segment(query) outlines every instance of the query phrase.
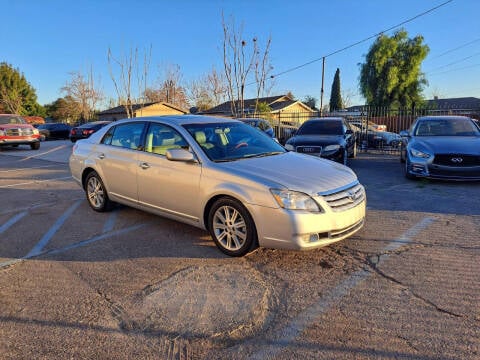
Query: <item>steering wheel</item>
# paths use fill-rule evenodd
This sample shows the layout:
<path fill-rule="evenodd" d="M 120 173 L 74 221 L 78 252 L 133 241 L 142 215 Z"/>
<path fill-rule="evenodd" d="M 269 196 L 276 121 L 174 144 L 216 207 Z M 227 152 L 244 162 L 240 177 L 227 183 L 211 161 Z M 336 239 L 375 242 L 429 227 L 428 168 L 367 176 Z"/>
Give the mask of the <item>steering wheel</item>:
<path fill-rule="evenodd" d="M 240 143 L 236 144 L 234 148 L 237 149 L 241 148 L 242 147 L 248 147 L 248 143 L 244 142 L 238 142 Z"/>

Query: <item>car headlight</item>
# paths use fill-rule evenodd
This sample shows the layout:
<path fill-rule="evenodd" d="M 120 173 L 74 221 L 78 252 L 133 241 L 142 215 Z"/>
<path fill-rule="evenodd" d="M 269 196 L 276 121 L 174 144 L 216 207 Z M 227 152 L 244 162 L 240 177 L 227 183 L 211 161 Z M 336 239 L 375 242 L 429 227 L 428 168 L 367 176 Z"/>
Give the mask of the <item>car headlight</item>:
<path fill-rule="evenodd" d="M 289 151 L 293 151 L 295 150 L 293 145 L 289 144 L 285 144 L 285 149 Z"/>
<path fill-rule="evenodd" d="M 323 148 L 323 151 L 327 152 L 328 151 L 335 151 L 339 149 L 340 149 L 340 145 L 336 144 L 331 144 L 333 145 L 328 145 Z"/>
<path fill-rule="evenodd" d="M 35 128 L 33 130 L 33 134 L 38 135 L 39 134 L 39 130 Z"/>
<path fill-rule="evenodd" d="M 411 148 L 410 151 L 411 155 L 415 157 L 424 158 L 429 158 L 431 155 L 427 153 L 421 151 L 413 148 Z"/>
<path fill-rule="evenodd" d="M 0 136 L 5 136 L 6 134 L 6 132 L 4 130 L 0 129 Z"/>
<path fill-rule="evenodd" d="M 299 192 L 288 190 L 270 189 L 271 192 L 278 204 L 283 208 L 291 210 L 305 210 L 313 212 L 319 212 L 322 210 L 319 206 L 309 195 Z"/>

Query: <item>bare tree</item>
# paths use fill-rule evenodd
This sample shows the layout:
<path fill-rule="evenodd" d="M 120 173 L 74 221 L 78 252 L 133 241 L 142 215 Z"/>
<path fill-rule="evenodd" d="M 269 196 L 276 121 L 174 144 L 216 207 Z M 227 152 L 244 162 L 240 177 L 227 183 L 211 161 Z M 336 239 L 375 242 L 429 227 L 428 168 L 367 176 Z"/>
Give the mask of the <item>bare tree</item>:
<path fill-rule="evenodd" d="M 341 91 L 341 96 L 344 108 L 348 108 L 348 107 L 352 106 L 352 101 L 356 94 L 355 93 L 352 89 L 346 89 Z"/>
<path fill-rule="evenodd" d="M 260 53 L 257 42 L 257 38 L 253 38 L 252 42 L 253 44 L 252 50 L 249 50 L 247 41 L 243 39 L 243 30 L 241 26 L 237 31 L 233 17 L 231 18 L 230 23 L 226 22 L 222 12 L 223 42 L 223 50 L 224 70 L 227 82 L 227 92 L 231 107 L 231 111 L 234 116 L 244 115 L 244 105 L 245 87 L 250 73 L 254 68 Z M 261 70 L 263 67 L 264 60 L 258 61 L 259 76 L 258 81 L 261 77 Z M 270 39 L 267 48 L 263 55 L 268 57 L 268 48 L 270 43 Z M 261 86 L 261 82 L 257 82 L 257 86 Z M 265 64 L 268 62 L 265 59 Z"/>
<path fill-rule="evenodd" d="M 133 107 L 134 103 L 139 100 L 143 105 L 144 101 L 144 97 L 140 94 L 144 94 L 147 88 L 147 78 L 149 71 L 149 67 L 150 63 L 152 46 L 150 46 L 149 50 L 144 51 L 144 57 L 142 67 L 139 62 L 139 53 L 138 48 L 130 48 L 130 51 L 128 55 L 124 55 L 120 58 L 114 57 L 109 47 L 108 52 L 108 60 L 110 75 L 114 85 L 118 98 L 118 102 L 124 106 L 128 118 L 132 118 L 134 114 Z M 118 75 L 115 75 L 113 69 L 113 65 L 117 65 Z M 134 90 L 135 87 L 137 91 Z"/>
<path fill-rule="evenodd" d="M 191 80 L 186 88 L 189 100 L 198 110 L 206 110 L 219 104 L 224 101 L 226 94 L 226 85 L 225 78 L 222 74 L 217 72 L 215 68 L 212 68 L 211 72 L 208 73 L 195 80 Z"/>
<path fill-rule="evenodd" d="M 189 108 L 189 104 L 185 88 L 182 84 L 182 73 L 179 65 L 175 64 L 169 64 L 165 66 L 160 66 L 160 69 L 163 70 L 163 76 L 159 77 L 158 84 L 159 84 L 157 88 L 147 88 L 144 93 L 145 98 L 149 101 L 155 102 L 158 101 L 163 101 L 179 107 L 185 109 Z"/>
<path fill-rule="evenodd" d="M 259 102 L 259 98 L 264 96 L 267 77 L 273 68 L 269 62 L 269 53 L 271 42 L 271 37 L 269 37 L 265 46 L 264 54 L 260 54 L 259 46 L 258 45 L 258 41 L 254 38 L 254 47 L 255 61 L 254 66 L 255 78 L 257 87 L 256 98 L 255 112 L 259 111 L 258 110 Z"/>
<path fill-rule="evenodd" d="M 65 93 L 67 97 L 73 100 L 72 104 L 76 104 L 79 108 L 78 111 L 81 121 L 90 121 L 94 116 L 97 104 L 103 99 L 103 94 L 101 90 L 97 89 L 94 82 L 93 69 L 91 68 L 87 76 L 78 71 L 70 73 L 71 78 L 61 90 Z"/>

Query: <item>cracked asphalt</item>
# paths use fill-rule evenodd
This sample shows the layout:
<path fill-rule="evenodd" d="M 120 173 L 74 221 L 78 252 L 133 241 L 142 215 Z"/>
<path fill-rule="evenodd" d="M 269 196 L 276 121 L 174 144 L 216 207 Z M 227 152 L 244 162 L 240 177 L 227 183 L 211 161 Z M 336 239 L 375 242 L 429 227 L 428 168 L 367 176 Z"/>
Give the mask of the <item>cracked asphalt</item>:
<path fill-rule="evenodd" d="M 22 149 L 0 149 L 0 348 L 0 358 L 9 359 L 362 359 L 480 359 L 480 183 L 451 183 L 424 180 L 410 181 L 403 178 L 398 157 L 364 152 L 349 163 L 367 189 L 368 205 L 366 227 L 349 239 L 325 248 L 307 252 L 299 252 L 259 249 L 243 258 L 229 258 L 220 253 L 204 231 L 119 205 L 112 213 L 98 214 L 90 210 L 80 189 L 70 178 L 66 161 L 72 144 L 62 141 L 43 142 L 39 152 Z"/>

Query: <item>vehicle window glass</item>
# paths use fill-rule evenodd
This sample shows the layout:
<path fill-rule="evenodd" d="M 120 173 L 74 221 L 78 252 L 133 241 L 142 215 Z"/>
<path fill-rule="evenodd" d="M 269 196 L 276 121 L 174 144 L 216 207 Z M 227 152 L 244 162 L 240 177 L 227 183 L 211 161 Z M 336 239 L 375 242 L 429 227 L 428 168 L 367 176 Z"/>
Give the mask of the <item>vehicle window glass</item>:
<path fill-rule="evenodd" d="M 260 121 L 259 124 L 259 128 L 263 131 L 267 130 L 269 127 L 267 123 L 262 121 Z"/>
<path fill-rule="evenodd" d="M 157 123 L 151 123 L 149 128 L 147 132 L 145 143 L 145 151 L 165 156 L 168 149 L 181 148 L 188 149 L 189 147 L 188 143 L 185 140 L 176 130 L 166 125 L 161 124 Z"/>
<path fill-rule="evenodd" d="M 328 135 L 343 135 L 342 130 L 343 130 L 341 121 L 323 120 L 316 121 L 308 121 L 303 124 L 298 131 L 297 134 L 302 135 L 313 135 L 317 134 Z"/>
<path fill-rule="evenodd" d="M 244 123 L 232 122 L 217 123 L 193 124 L 188 124 L 183 127 L 188 131 L 204 152 L 211 160 L 219 162 L 240 160 L 245 158 L 271 156 L 284 153 L 285 149 L 277 143 L 257 129 L 250 126 Z"/>
<path fill-rule="evenodd" d="M 16 116 L 10 116 L 6 115 L 8 116 L 0 116 L 0 124 L 25 124 L 26 122 L 22 117 Z"/>
<path fill-rule="evenodd" d="M 144 127 L 144 123 L 134 122 L 136 123 L 128 123 L 119 125 L 109 130 L 102 140 L 102 143 L 106 144 L 111 135 L 110 145 L 120 147 L 137 150 L 141 144 L 141 137 Z M 113 135 L 108 133 L 113 130 Z"/>
<path fill-rule="evenodd" d="M 115 127 L 111 127 L 104 136 L 101 141 L 101 143 L 106 145 L 110 145 L 112 140 L 113 134 Z"/>

